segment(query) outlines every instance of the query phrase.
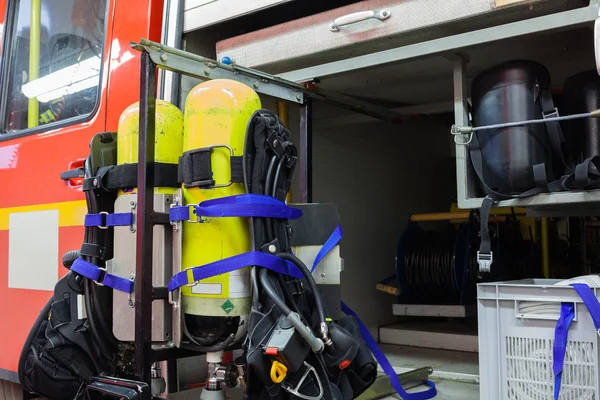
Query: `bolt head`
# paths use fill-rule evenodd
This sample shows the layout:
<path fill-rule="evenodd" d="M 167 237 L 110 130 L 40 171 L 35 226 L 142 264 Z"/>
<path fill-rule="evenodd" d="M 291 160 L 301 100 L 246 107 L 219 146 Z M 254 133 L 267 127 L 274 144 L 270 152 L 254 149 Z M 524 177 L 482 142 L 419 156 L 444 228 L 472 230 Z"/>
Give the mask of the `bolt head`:
<path fill-rule="evenodd" d="M 136 206 L 136 202 L 132 200 L 131 202 L 130 200 L 130 204 L 129 202 L 131 208 L 135 208 Z"/>
<path fill-rule="evenodd" d="M 325 273 L 321 273 L 321 277 L 323 278 L 327 275 Z"/>
<path fill-rule="evenodd" d="M 276 246 L 272 244 L 270 245 L 269 245 L 268 249 L 270 253 L 274 254 L 276 251 Z"/>
<path fill-rule="evenodd" d="M 94 179 L 93 182 L 93 184 L 95 187 L 98 186 L 98 179 Z"/>
<path fill-rule="evenodd" d="M 259 84 L 258 82 L 254 82 L 253 85 L 254 88 L 257 89 L 259 88 Z"/>
<path fill-rule="evenodd" d="M 296 99 L 299 100 L 301 100 L 302 96 L 300 93 L 297 93 L 296 95 Z"/>
<path fill-rule="evenodd" d="M 167 54 L 163 53 L 164 54 L 161 54 L 160 58 L 163 62 L 167 60 L 168 56 L 167 58 Z"/>

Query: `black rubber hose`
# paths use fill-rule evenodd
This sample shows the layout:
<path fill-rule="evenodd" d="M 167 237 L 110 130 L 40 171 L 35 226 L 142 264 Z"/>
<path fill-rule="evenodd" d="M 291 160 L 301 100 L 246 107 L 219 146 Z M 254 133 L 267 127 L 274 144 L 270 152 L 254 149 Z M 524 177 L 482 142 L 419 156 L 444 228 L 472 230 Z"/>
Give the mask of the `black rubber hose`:
<path fill-rule="evenodd" d="M 292 294 L 289 289 L 288 284 L 288 283 L 284 278 L 282 275 L 278 274 L 277 277 L 284 295 L 285 301 L 286 299 L 287 304 L 290 304 L 292 310 L 297 313 L 297 314 L 302 315 L 296 302 Z"/>
<path fill-rule="evenodd" d="M 110 352 L 105 343 L 100 336 L 97 327 L 95 323 L 95 319 L 90 317 L 93 313 L 90 296 L 90 285 L 94 285 L 94 282 L 86 278 L 84 285 L 84 293 L 86 312 L 88 316 L 88 320 L 90 323 L 90 331 L 92 335 L 100 350 L 102 356 L 109 360 L 111 359 L 107 356 Z"/>
<path fill-rule="evenodd" d="M 280 298 L 273 288 L 268 280 L 268 276 L 269 270 L 265 268 L 263 268 L 260 273 L 260 279 L 263 289 L 272 300 L 275 304 L 286 317 L 290 315 L 292 311 L 286 304 L 284 300 Z"/>
<path fill-rule="evenodd" d="M 278 157 L 273 156 L 270 161 L 267 172 L 266 177 L 265 190 L 263 194 L 270 195 L 271 189 L 273 185 L 272 179 L 271 179 L 274 171 L 275 163 Z M 273 227 L 271 224 L 271 220 L 267 218 L 263 218 L 264 223 L 266 230 L 267 242 L 271 242 L 275 237 Z"/>
<path fill-rule="evenodd" d="M 253 290 L 252 296 L 253 308 L 257 310 L 260 310 L 259 292 L 257 267 L 253 266 L 251 269 L 251 282 Z"/>
<path fill-rule="evenodd" d="M 297 257 L 290 253 L 278 253 L 277 256 L 283 259 L 291 262 L 295 264 L 300 270 L 305 277 L 309 285 L 314 297 L 318 316 L 321 324 L 326 324 L 325 320 L 325 316 L 323 303 L 315 281 L 310 271 L 304 263 Z"/>

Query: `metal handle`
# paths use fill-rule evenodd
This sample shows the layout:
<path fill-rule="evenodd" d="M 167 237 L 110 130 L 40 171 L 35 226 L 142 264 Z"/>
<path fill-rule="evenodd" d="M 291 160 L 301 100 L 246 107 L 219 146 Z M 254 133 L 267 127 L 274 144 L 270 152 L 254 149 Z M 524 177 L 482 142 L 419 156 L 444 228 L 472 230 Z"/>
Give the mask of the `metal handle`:
<path fill-rule="evenodd" d="M 366 11 L 359 12 L 346 15 L 335 19 L 331 25 L 329 29 L 333 32 L 339 32 L 341 26 L 352 24 L 363 21 L 373 18 L 383 21 L 387 19 L 391 16 L 391 11 L 386 9 L 378 11 L 374 10 Z"/>

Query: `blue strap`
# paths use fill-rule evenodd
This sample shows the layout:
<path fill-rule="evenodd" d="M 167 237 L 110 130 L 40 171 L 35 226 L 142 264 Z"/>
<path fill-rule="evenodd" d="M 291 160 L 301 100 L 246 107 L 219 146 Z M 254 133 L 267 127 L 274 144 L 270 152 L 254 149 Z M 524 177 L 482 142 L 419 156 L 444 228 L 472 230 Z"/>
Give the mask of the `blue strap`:
<path fill-rule="evenodd" d="M 298 219 L 302 214 L 302 210 L 290 207 L 282 201 L 270 196 L 253 194 L 244 194 L 203 201 L 193 209 L 197 218 L 206 217 L 257 217 L 287 219 Z M 190 219 L 189 206 L 172 207 L 170 213 L 171 221 L 186 221 Z"/>
<path fill-rule="evenodd" d="M 594 293 L 588 285 L 579 283 L 570 284 L 577 292 L 583 301 L 593 321 L 595 327 L 597 331 L 600 330 L 600 304 Z"/>
<path fill-rule="evenodd" d="M 345 314 L 353 316 L 359 324 L 361 333 L 366 343 L 385 373 L 389 378 L 391 384 L 403 400 L 424 400 L 433 398 L 437 395 L 437 391 L 433 382 L 427 380 L 427 384 L 430 388 L 425 391 L 413 393 L 407 393 L 400 383 L 396 373 L 389 361 L 378 345 L 376 341 L 367 328 L 357 315 L 349 306 L 342 302 L 341 307 L 342 310 Z"/>
<path fill-rule="evenodd" d="M 389 378 L 391 384 L 399 395 L 406 400 L 424 400 L 433 398 L 437 395 L 437 391 L 433 382 L 427 380 L 427 385 L 431 388 L 425 391 L 414 393 L 407 393 L 403 388 L 399 381 L 398 377 L 391 364 L 367 328 L 356 313 L 346 304 L 342 300 L 341 307 L 342 312 L 355 318 L 359 325 L 361 333 L 367 345 L 386 374 Z M 341 241 L 343 234 L 340 226 L 337 227 L 326 242 L 316 258 L 311 271 L 315 269 L 318 264 L 326 255 L 330 251 Z M 395 278 L 395 274 L 391 278 Z"/>
<path fill-rule="evenodd" d="M 566 350 L 568 336 L 568 332 L 570 325 L 574 318 L 574 303 L 562 303 L 560 318 L 558 319 L 555 331 L 555 336 L 553 350 L 553 371 L 555 376 L 554 383 L 554 399 L 558 400 L 560 391 L 564 361 Z"/>
<path fill-rule="evenodd" d="M 554 399 L 558 400 L 561 385 L 564 362 L 568 338 L 568 330 L 574 318 L 574 303 L 561 303 L 561 313 L 556 325 L 555 332 L 555 337 L 553 351 L 553 370 L 555 378 L 554 389 Z M 600 334 L 600 304 L 593 291 L 588 285 L 579 283 L 570 284 L 576 291 L 582 300 L 588 311 L 596 329 Z"/>
<path fill-rule="evenodd" d="M 301 280 L 304 276 L 293 263 L 289 262 L 278 257 L 270 254 L 258 251 L 252 251 L 231 257 L 201 266 L 190 268 L 181 272 L 176 274 L 170 281 L 168 285 L 168 290 L 172 291 L 182 286 L 211 277 L 219 275 L 252 266 L 257 266 L 269 269 L 275 272 L 291 276 Z"/>
<path fill-rule="evenodd" d="M 133 293 L 134 284 L 131 280 L 109 274 L 95 265 L 78 257 L 71 266 L 70 270 L 77 273 L 98 283 L 126 293 Z"/>
<path fill-rule="evenodd" d="M 133 215 L 130 211 L 129 213 L 116 213 L 110 214 L 106 213 L 92 214 L 86 214 L 84 222 L 84 226 L 89 227 L 99 227 L 124 226 L 128 226 L 133 225 Z"/>
<path fill-rule="evenodd" d="M 341 240 L 343 236 L 342 230 L 340 225 L 338 225 L 331 235 L 320 250 L 316 257 L 312 267 L 311 272 L 313 272 L 322 259 L 337 245 L 338 245 Z"/>

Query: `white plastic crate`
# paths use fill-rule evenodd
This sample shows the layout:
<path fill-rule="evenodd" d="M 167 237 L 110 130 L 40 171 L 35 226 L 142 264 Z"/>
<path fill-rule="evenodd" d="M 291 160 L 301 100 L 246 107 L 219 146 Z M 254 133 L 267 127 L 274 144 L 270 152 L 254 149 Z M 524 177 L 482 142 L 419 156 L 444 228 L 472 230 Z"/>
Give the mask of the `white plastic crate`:
<path fill-rule="evenodd" d="M 550 400 L 554 399 L 553 347 L 556 322 L 559 318 L 561 302 L 575 303 L 575 318 L 569 330 L 567 349 L 565 357 L 560 395 L 559 400 L 600 400 L 599 375 L 599 337 L 587 309 L 574 289 L 568 286 L 554 286 L 559 280 L 537 279 L 478 284 L 478 312 L 480 379 L 480 398 L 488 400 Z M 600 289 L 594 288 L 594 294 L 598 297 Z"/>

